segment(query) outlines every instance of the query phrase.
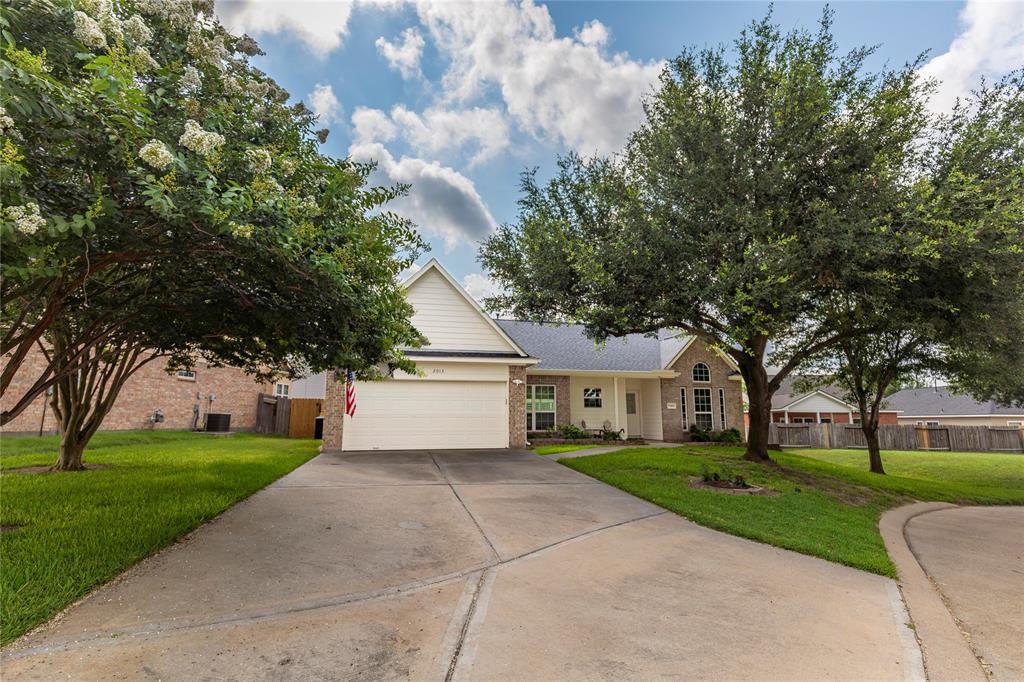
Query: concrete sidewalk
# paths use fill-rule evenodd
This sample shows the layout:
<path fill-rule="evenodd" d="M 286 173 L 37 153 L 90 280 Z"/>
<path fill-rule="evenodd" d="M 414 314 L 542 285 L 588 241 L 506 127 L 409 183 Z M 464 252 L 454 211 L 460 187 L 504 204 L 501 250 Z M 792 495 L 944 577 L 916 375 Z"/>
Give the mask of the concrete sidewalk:
<path fill-rule="evenodd" d="M 695 679 L 921 679 L 920 660 L 893 580 L 705 529 L 639 499 L 526 451 L 424 451 L 420 452 L 323 454 L 90 596 L 54 622 L 8 647 L 2 654 L 3 680 L 220 679 L 230 680 L 389 679 L 648 679 L 667 675 Z"/>

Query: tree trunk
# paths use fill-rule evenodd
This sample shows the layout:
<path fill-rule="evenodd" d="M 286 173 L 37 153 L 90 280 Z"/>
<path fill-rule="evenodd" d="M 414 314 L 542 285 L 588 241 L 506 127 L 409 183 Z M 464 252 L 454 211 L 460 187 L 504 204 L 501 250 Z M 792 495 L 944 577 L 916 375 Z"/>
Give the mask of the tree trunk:
<path fill-rule="evenodd" d="M 83 454 L 86 443 L 79 440 L 77 436 L 77 430 L 65 431 L 61 439 L 59 454 L 57 461 L 50 467 L 51 471 L 81 471 L 85 469 L 83 462 Z"/>
<path fill-rule="evenodd" d="M 877 424 L 874 427 L 868 426 L 863 427 L 864 437 L 867 441 L 867 460 L 870 464 L 871 473 L 877 473 L 884 474 L 886 471 L 882 464 L 882 450 L 879 444 L 879 428 Z"/>
<path fill-rule="evenodd" d="M 743 458 L 750 461 L 761 462 L 770 461 L 768 451 L 771 417 L 771 394 L 768 387 L 768 378 L 762 362 L 752 359 L 746 359 L 740 366 L 747 390 L 749 413 L 749 426 L 747 440 L 747 448 Z"/>

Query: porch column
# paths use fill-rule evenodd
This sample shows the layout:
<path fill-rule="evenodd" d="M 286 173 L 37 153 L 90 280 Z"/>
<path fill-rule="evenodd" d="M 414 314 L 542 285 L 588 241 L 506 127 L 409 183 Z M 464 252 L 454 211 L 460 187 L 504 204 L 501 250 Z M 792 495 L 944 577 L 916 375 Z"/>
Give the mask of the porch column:
<path fill-rule="evenodd" d="M 789 414 L 788 409 L 784 411 L 784 422 L 785 424 L 789 424 Z"/>
<path fill-rule="evenodd" d="M 816 422 L 817 424 L 821 424 L 821 415 L 820 411 L 816 411 Z"/>
<path fill-rule="evenodd" d="M 327 373 L 323 406 L 323 414 L 324 420 L 321 450 L 340 450 L 342 446 L 342 438 L 344 422 L 344 411 L 345 395 L 344 370 L 340 369 Z"/>
<path fill-rule="evenodd" d="M 619 379 L 616 375 L 613 379 L 613 394 L 614 398 L 613 403 L 614 412 L 613 429 L 617 432 L 621 428 L 619 414 Z"/>
<path fill-rule="evenodd" d="M 849 424 L 853 424 L 854 423 L 852 410 L 848 410 L 848 416 Z"/>

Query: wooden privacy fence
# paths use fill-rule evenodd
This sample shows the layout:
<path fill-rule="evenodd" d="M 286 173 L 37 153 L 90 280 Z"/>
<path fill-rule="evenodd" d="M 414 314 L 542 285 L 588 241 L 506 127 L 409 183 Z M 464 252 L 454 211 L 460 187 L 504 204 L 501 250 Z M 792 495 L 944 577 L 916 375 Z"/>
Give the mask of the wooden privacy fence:
<path fill-rule="evenodd" d="M 323 399 L 315 398 L 291 398 L 260 393 L 258 397 L 256 427 L 257 433 L 282 435 L 294 438 L 313 438 L 315 433 L 315 419 L 322 414 Z"/>
<path fill-rule="evenodd" d="M 987 451 L 1024 452 L 1024 429 L 1013 427 L 884 425 L 879 427 L 879 439 L 881 450 Z M 786 424 L 772 423 L 770 427 L 770 441 L 783 447 L 800 448 L 867 448 L 866 438 L 858 425 L 840 424 Z"/>

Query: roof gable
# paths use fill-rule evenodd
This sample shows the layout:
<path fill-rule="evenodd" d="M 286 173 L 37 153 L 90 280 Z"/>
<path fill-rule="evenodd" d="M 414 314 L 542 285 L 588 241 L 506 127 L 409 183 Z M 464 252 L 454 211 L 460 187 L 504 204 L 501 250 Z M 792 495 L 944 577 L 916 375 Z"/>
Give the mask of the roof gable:
<path fill-rule="evenodd" d="M 415 310 L 411 320 L 413 324 L 428 341 L 430 350 L 470 351 L 498 353 L 513 353 L 525 357 L 526 353 L 481 309 L 479 305 L 450 275 L 436 260 L 432 259 L 429 263 L 411 276 L 405 283 L 407 299 Z"/>
<path fill-rule="evenodd" d="M 977 401 L 968 395 L 949 392 L 949 387 L 932 387 L 928 388 L 912 388 L 900 390 L 887 397 L 887 403 L 895 409 L 902 411 L 904 417 L 923 416 L 984 416 L 1007 415 L 1015 416 L 1024 414 L 1024 408 L 998 404 L 994 401 Z"/>

